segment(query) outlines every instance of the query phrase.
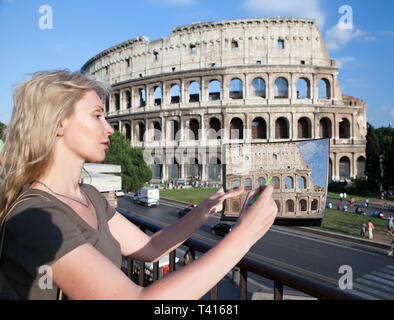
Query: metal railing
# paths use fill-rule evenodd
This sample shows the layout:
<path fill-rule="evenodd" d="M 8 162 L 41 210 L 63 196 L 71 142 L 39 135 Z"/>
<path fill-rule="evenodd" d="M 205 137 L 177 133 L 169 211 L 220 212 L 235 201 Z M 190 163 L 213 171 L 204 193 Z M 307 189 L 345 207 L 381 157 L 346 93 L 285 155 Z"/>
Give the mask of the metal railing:
<path fill-rule="evenodd" d="M 349 292 L 308 277 L 246 256 L 236 265 L 240 269 L 239 290 L 239 300 L 247 300 L 247 281 L 248 273 L 252 273 L 271 280 L 274 282 L 274 290 L 273 294 L 274 300 L 283 300 L 283 288 L 286 286 L 294 289 L 316 298 L 324 300 L 363 300 L 365 299 Z M 211 249 L 213 245 L 194 238 L 190 238 L 182 244 L 189 248 L 188 253 L 191 261 L 195 259 L 195 253 L 198 252 L 204 253 Z M 156 225 L 117 209 L 122 214 L 130 221 L 134 224 L 140 227 L 143 232 L 149 231 L 155 233 L 163 228 Z M 144 286 L 148 285 L 145 278 L 145 262 L 137 261 L 139 272 L 138 276 L 135 280 L 140 286 Z M 176 249 L 169 254 L 169 273 L 175 271 L 175 265 Z M 152 278 L 153 282 L 159 279 L 159 261 L 153 264 L 153 273 Z M 211 300 L 218 300 L 218 283 L 210 290 L 210 296 Z M 131 279 L 135 276 L 132 269 L 134 263 L 132 259 L 128 258 L 128 275 Z"/>

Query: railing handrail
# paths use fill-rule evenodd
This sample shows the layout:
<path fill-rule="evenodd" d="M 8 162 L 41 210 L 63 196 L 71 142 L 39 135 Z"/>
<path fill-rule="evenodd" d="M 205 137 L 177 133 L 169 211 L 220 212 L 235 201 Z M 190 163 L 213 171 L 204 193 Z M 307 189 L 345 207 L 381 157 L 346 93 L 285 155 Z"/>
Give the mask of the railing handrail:
<path fill-rule="evenodd" d="M 364 300 L 364 298 L 356 295 L 348 291 L 337 288 L 297 273 L 277 266 L 272 265 L 266 262 L 257 260 L 246 255 L 241 260 L 237 265 L 240 268 L 271 280 L 281 285 L 281 286 L 285 285 L 319 299 L 336 300 Z M 154 233 L 162 229 L 161 227 L 137 217 L 133 216 L 128 213 L 121 210 L 122 209 L 116 209 L 130 221 L 145 230 L 148 230 Z M 214 245 L 202 241 L 191 237 L 182 244 L 197 251 L 204 253 L 211 249 Z"/>

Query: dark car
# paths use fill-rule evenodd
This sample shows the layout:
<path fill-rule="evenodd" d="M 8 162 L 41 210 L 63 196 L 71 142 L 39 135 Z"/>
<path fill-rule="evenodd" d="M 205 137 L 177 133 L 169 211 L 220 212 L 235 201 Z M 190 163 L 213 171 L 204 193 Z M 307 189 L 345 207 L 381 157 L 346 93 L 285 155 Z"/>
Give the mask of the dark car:
<path fill-rule="evenodd" d="M 234 226 L 235 225 L 223 223 L 218 223 L 220 224 L 217 224 L 211 228 L 211 234 L 215 234 L 220 236 L 224 236 L 231 231 Z"/>
<path fill-rule="evenodd" d="M 183 209 L 182 208 L 179 212 L 178 210 L 178 217 L 181 218 L 191 211 L 192 208 L 188 207 Z"/>

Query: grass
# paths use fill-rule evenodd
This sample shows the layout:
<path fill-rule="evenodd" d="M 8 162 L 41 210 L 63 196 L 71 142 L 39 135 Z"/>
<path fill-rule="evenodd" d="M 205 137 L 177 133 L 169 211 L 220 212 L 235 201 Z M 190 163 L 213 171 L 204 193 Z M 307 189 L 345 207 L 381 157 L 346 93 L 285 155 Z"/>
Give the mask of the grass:
<path fill-rule="evenodd" d="M 362 196 L 347 194 L 346 200 L 349 200 L 353 197 L 354 198 L 356 202 L 362 202 L 364 203 L 366 199 L 369 199 L 371 202 L 371 199 L 377 199 L 379 195 L 376 193 L 372 193 L 367 196 Z M 327 195 L 328 198 L 338 199 L 339 201 L 340 197 L 340 193 L 328 192 Z"/>
<path fill-rule="evenodd" d="M 217 188 L 211 188 L 195 189 L 192 188 L 188 189 L 174 189 L 170 190 L 166 189 L 161 189 L 160 192 L 160 197 L 164 197 L 168 198 L 189 203 L 190 201 L 194 204 L 198 204 L 214 193 L 219 189 Z"/>
<path fill-rule="evenodd" d="M 360 226 L 364 221 L 367 225 L 369 220 L 371 220 L 375 228 L 374 232 L 386 232 L 387 225 L 387 220 L 380 219 L 375 217 L 365 216 L 351 212 L 340 211 L 326 208 L 325 210 L 325 214 L 320 227 L 314 227 L 312 228 L 353 236 L 360 236 Z M 195 204 L 198 204 L 219 189 L 217 188 L 206 188 L 202 189 L 186 189 L 160 190 L 160 196 L 180 201 L 187 202 L 187 203 L 191 201 Z M 355 198 L 356 201 L 364 201 L 364 197 Z M 329 193 L 328 197 L 336 198 L 334 193 Z M 350 199 L 349 195 L 346 199 Z M 339 193 L 337 197 L 339 200 Z"/>
<path fill-rule="evenodd" d="M 313 227 L 313 229 L 317 229 L 339 233 L 352 236 L 360 236 L 360 231 L 361 225 L 364 221 L 366 225 L 370 219 L 373 224 L 375 228 L 374 232 L 386 232 L 386 227 L 387 221 L 379 218 L 369 216 L 365 216 L 351 212 L 340 211 L 326 208 L 324 216 L 322 223 L 320 227 Z"/>

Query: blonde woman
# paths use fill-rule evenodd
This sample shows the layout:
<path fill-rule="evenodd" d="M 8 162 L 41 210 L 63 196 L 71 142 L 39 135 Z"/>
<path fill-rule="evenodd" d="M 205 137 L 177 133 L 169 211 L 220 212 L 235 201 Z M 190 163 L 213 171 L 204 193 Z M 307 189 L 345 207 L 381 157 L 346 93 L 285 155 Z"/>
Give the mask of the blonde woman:
<path fill-rule="evenodd" d="M 148 262 L 154 262 L 184 242 L 191 234 L 202 226 L 212 214 L 221 210 L 225 199 L 239 195 L 243 189 L 226 193 L 221 189 L 203 202 L 174 224 L 150 236 L 146 234 L 114 210 L 95 187 L 80 182 L 84 162 L 103 162 L 110 136 L 114 131 L 104 118 L 103 105 L 99 97 L 108 90 L 106 86 L 79 73 L 71 73 L 67 71 L 49 71 L 36 73 L 28 80 L 20 84 L 14 94 L 14 111 L 5 136 L 5 148 L 1 175 L 4 179 L 1 185 L 1 220 L 5 225 L 5 238 L 0 270 L 16 298 L 23 299 L 56 299 L 59 287 L 69 299 L 199 299 L 227 274 L 231 269 L 267 231 L 275 219 L 277 208 L 272 197 L 272 187 L 268 185 L 253 206 L 244 206 L 235 228 L 211 250 L 195 261 L 144 289 L 130 280 L 120 269 L 121 255 Z M 247 203 L 259 191 L 263 186 L 248 194 Z M 21 195 L 34 196 L 18 203 Z M 45 272 L 50 278 L 42 281 Z M 53 287 L 47 284 L 53 278 Z"/>

